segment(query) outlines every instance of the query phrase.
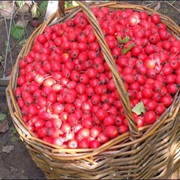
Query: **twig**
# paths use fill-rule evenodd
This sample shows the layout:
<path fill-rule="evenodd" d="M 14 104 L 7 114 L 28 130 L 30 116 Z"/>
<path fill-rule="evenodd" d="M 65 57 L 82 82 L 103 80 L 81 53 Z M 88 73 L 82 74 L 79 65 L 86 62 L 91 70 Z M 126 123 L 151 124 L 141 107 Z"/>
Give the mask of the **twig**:
<path fill-rule="evenodd" d="M 173 1 L 171 5 L 171 3 L 167 1 L 165 1 L 166 3 L 172 7 L 179 12 L 180 12 L 180 10 L 173 5 L 172 4 L 174 3 Z"/>
<path fill-rule="evenodd" d="M 157 3 L 158 2 L 151 2 L 149 3 L 145 2 L 144 4 L 144 1 L 142 5 L 152 8 L 150 7 L 154 7 Z M 147 4 L 146 5 L 146 3 L 147 3 Z"/>
<path fill-rule="evenodd" d="M 20 40 L 19 38 L 17 42 L 11 49 L 11 51 L 15 49 L 14 48 L 18 45 L 22 38 L 21 36 Z"/>
<path fill-rule="evenodd" d="M 3 16 L 1 19 L 0 17 L 0 22 L 5 20 L 4 19 Z"/>
<path fill-rule="evenodd" d="M 18 39 L 18 40 L 14 46 L 10 49 L 10 47 L 7 53 L 9 53 L 9 52 L 14 50 L 14 49 L 18 44 L 21 40 L 23 38 Z M 5 55 L 2 55 L 2 57 L 5 57 Z M 2 62 L 1 63 L 0 61 L 1 65 L 3 65 Z"/>

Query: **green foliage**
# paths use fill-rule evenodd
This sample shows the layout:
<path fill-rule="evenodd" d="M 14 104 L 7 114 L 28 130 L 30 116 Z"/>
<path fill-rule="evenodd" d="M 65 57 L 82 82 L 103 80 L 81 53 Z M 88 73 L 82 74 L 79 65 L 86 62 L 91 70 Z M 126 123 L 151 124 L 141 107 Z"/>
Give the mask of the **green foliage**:
<path fill-rule="evenodd" d="M 17 138 L 13 136 L 10 138 L 10 140 L 12 143 L 16 142 Z"/>
<path fill-rule="evenodd" d="M 65 8 L 67 8 L 73 6 L 72 1 L 65 1 Z"/>
<path fill-rule="evenodd" d="M 17 3 L 19 7 L 22 7 L 23 6 L 25 2 L 21 0 L 19 0 L 15 2 Z"/>
<path fill-rule="evenodd" d="M 18 25 L 13 25 L 11 29 L 10 35 L 15 39 L 19 39 L 23 37 L 22 36 L 26 33 L 25 32 L 24 28 Z"/>
<path fill-rule="evenodd" d="M 9 130 L 14 134 L 18 133 L 16 132 L 18 131 L 14 128 L 16 127 L 10 127 Z"/>
<path fill-rule="evenodd" d="M 6 114 L 2 113 L 0 113 L 0 121 L 4 121 L 6 118 Z"/>
<path fill-rule="evenodd" d="M 8 40 L 5 40 L 4 44 L 6 47 L 8 52 L 10 52 L 10 48 L 8 42 L 9 44 Z"/>
<path fill-rule="evenodd" d="M 141 115 L 143 113 L 144 115 L 145 111 L 145 108 L 143 102 L 138 102 L 140 103 L 136 104 L 132 110 L 132 111 L 138 115 Z"/>
<path fill-rule="evenodd" d="M 122 44 L 123 42 L 123 44 L 128 42 L 130 39 L 131 38 L 127 36 L 122 39 L 120 36 L 117 36 L 117 40 L 119 44 Z"/>
<path fill-rule="evenodd" d="M 18 45 L 22 46 L 25 45 L 25 44 L 27 40 L 28 39 L 21 39 L 23 40 L 19 41 Z"/>
<path fill-rule="evenodd" d="M 130 44 L 128 48 L 126 48 L 122 49 L 122 50 L 121 54 L 125 54 L 126 53 L 132 49 L 133 46 L 134 48 L 134 44 L 132 44 L 134 43 Z"/>
<path fill-rule="evenodd" d="M 45 13 L 47 8 L 48 2 L 49 1 L 44 1 L 40 3 L 39 8 L 39 9 L 41 13 Z"/>
<path fill-rule="evenodd" d="M 17 132 L 16 128 L 12 126 L 12 127 L 9 128 L 10 133 L 11 131 L 11 136 L 10 141 L 13 143 L 17 141 L 18 140 L 20 139 L 15 136 L 17 136 Z"/>

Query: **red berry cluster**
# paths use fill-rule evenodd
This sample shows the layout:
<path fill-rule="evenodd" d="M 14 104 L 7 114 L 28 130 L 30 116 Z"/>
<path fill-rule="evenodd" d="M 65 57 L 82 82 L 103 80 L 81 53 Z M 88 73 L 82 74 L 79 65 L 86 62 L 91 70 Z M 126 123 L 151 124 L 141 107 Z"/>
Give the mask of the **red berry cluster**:
<path fill-rule="evenodd" d="M 112 78 L 112 74 L 108 65 L 105 60 L 98 42 L 92 28 L 83 12 L 78 12 L 75 17 L 60 24 L 56 24 L 52 26 L 47 26 L 42 34 L 40 34 L 35 38 L 34 43 L 29 53 L 19 61 L 19 76 L 17 80 L 18 87 L 14 90 L 17 101 L 22 113 L 22 119 L 30 130 L 39 138 L 47 142 L 60 146 L 70 148 L 96 148 L 119 135 L 128 131 L 128 124 L 120 99 L 117 89 Z M 131 9 L 121 10 L 116 10 L 112 12 L 106 7 L 100 8 L 93 7 L 92 10 L 98 21 L 116 63 L 118 71 L 129 94 L 131 107 L 133 109 L 138 103 L 142 102 L 145 108 L 145 112 L 140 114 L 133 113 L 133 115 L 138 127 L 154 123 L 159 116 L 172 104 L 173 98 L 178 89 L 180 82 L 180 41 L 169 32 L 165 24 L 161 23 L 159 14 L 148 15 L 146 12 L 135 12 Z"/>

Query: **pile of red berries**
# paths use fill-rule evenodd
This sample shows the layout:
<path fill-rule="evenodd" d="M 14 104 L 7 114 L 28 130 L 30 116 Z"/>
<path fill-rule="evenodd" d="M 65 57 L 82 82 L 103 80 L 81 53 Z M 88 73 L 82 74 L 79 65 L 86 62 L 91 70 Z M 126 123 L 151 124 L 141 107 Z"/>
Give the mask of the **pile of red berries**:
<path fill-rule="evenodd" d="M 43 33 L 37 36 L 29 53 L 19 61 L 19 76 L 17 80 L 17 87 L 15 90 L 15 95 L 22 114 L 22 118 L 29 129 L 39 138 L 50 143 L 67 148 L 96 148 L 119 135 L 128 131 L 128 123 L 121 102 L 118 92 L 114 83 L 110 69 L 105 60 L 98 42 L 92 28 L 83 12 L 78 12 L 74 18 L 61 23 L 46 27 Z M 116 63 L 118 71 L 129 94 L 130 102 L 134 119 L 138 127 L 153 124 L 160 115 L 172 104 L 174 96 L 178 90 L 180 82 L 180 41 L 169 32 L 165 24 L 161 23 L 159 14 L 148 15 L 145 11 L 140 12 L 136 12 L 130 9 L 122 10 L 116 10 L 112 12 L 106 7 L 101 8 L 93 7 L 92 10 L 98 21 Z M 145 111 L 139 112 L 137 111 L 137 105 L 142 105 Z"/>

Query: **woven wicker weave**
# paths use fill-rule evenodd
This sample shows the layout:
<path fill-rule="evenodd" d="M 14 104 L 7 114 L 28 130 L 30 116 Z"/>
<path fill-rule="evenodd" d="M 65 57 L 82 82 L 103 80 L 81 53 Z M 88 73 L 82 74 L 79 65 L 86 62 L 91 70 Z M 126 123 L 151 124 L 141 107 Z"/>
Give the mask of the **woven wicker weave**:
<path fill-rule="evenodd" d="M 100 178 L 111 179 L 116 178 L 129 179 L 166 178 L 179 168 L 180 159 L 179 155 L 180 151 L 180 126 L 179 119 L 180 98 L 179 91 L 176 95 L 173 103 L 153 125 L 137 129 L 132 117 L 132 113 L 130 108 L 128 96 L 117 70 L 109 49 L 106 44 L 103 33 L 98 25 L 97 21 L 90 10 L 89 6 L 109 7 L 112 11 L 115 9 L 124 9 L 128 8 L 137 11 L 145 11 L 149 14 L 157 13 L 157 12 L 144 6 L 139 5 L 127 4 L 119 2 L 99 3 L 92 2 L 94 3 L 77 2 L 80 6 L 66 11 L 65 16 L 59 18 L 60 15 L 64 15 L 63 3 L 59 1 L 59 10 L 35 30 L 21 51 L 14 66 L 6 92 L 8 106 L 14 124 L 18 132 L 20 137 L 25 144 L 32 158 L 44 173 L 48 179 L 67 179 L 71 178 L 84 179 L 102 179 Z M 14 93 L 17 84 L 18 70 L 18 61 L 23 57 L 27 55 L 31 48 L 34 40 L 37 35 L 43 32 L 44 28 L 48 25 L 65 21 L 65 20 L 73 17 L 77 12 L 83 10 L 87 16 L 89 21 L 92 25 L 97 38 L 100 44 L 106 61 L 111 69 L 117 89 L 120 94 L 124 109 L 126 113 L 129 125 L 130 131 L 108 142 L 96 149 L 65 149 L 45 142 L 37 138 L 28 130 L 21 117 L 21 113 L 16 101 Z M 160 13 L 161 21 L 166 24 L 169 29 L 176 37 L 180 37 L 180 28 L 168 17 L 161 14 Z"/>

